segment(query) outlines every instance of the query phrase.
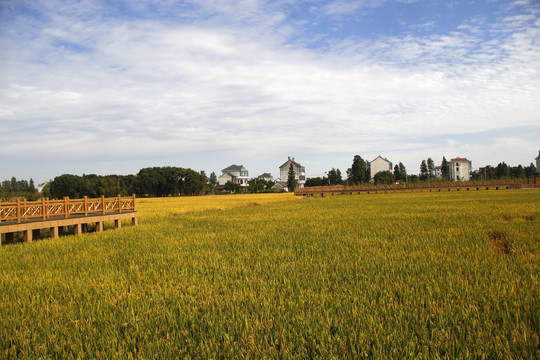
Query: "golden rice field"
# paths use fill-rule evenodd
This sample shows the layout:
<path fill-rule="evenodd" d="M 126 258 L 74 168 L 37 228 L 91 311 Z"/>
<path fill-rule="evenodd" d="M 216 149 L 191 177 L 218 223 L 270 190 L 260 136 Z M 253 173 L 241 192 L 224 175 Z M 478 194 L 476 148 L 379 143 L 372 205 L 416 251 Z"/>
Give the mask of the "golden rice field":
<path fill-rule="evenodd" d="M 111 359 L 303 358 L 454 359 L 538 359 L 540 354 L 540 190 L 470 192 L 369 194 L 303 198 L 288 194 L 149 199 L 138 199 L 139 226 L 109 231 L 0 247 L 0 358 Z"/>

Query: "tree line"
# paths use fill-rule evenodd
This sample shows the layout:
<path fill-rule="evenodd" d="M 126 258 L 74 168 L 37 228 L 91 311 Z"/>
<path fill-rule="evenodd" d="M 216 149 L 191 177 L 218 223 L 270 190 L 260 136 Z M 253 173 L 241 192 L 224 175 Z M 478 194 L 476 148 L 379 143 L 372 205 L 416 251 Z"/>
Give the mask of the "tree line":
<path fill-rule="evenodd" d="M 154 167 L 141 169 L 137 175 L 107 175 L 83 174 L 82 176 L 69 174 L 64 174 L 56 177 L 45 185 L 42 190 L 41 196 L 53 199 L 68 196 L 72 198 L 79 198 L 86 196 L 95 198 L 100 196 L 111 197 L 119 195 L 128 196 L 135 194 L 140 197 L 149 196 L 156 197 L 176 194 L 187 195 L 199 195 L 212 191 L 214 186 L 203 171 L 197 172 L 191 169 L 176 167 Z M 34 187 L 33 182 L 18 181 L 13 177 L 11 181 L 2 181 L 0 189 L 0 198 L 4 201 L 17 197 L 23 197 L 29 200 L 36 200 L 40 195 Z"/>
<path fill-rule="evenodd" d="M 384 171 L 376 173 L 373 179 L 373 184 L 391 184 L 397 181 L 411 183 L 437 181 L 450 181 L 449 161 L 443 156 L 440 166 L 440 175 L 437 177 L 435 161 L 430 157 L 420 163 L 419 174 L 408 174 L 404 165 L 400 162 L 394 166 L 393 171 Z M 305 186 L 350 185 L 354 185 L 371 184 L 371 173 L 369 161 L 364 160 L 360 155 L 354 155 L 351 167 L 347 169 L 346 174 L 347 178 L 343 179 L 341 170 L 333 168 L 326 172 L 326 176 L 307 178 Z M 506 163 L 502 162 L 495 167 L 487 166 L 471 173 L 471 180 L 493 180 L 526 178 L 535 173 L 537 169 L 533 163 L 526 167 L 519 165 L 514 167 L 508 166 Z"/>
<path fill-rule="evenodd" d="M 0 201 L 6 201 L 12 198 L 20 197 L 25 198 L 29 200 L 36 200 L 39 198 L 39 194 L 35 186 L 33 179 L 28 180 L 18 180 L 14 177 L 12 177 L 11 180 L 5 180 L 0 183 Z"/>
<path fill-rule="evenodd" d="M 369 161 L 365 160 L 359 155 L 354 155 L 351 167 L 347 169 L 346 174 L 347 178 L 344 180 L 340 169 L 333 168 L 326 173 L 326 176 L 321 177 L 307 178 L 305 186 L 347 185 L 354 185 L 371 184 L 371 173 Z M 393 171 L 383 171 L 376 173 L 373 179 L 373 184 L 391 184 L 397 181 L 406 181 L 408 176 L 405 166 L 401 162 L 395 165 Z"/>
<path fill-rule="evenodd" d="M 142 169 L 135 175 L 105 175 L 85 174 L 81 176 L 68 174 L 57 176 L 43 187 L 41 194 L 37 191 L 33 180 L 17 180 L 14 176 L 9 180 L 5 180 L 0 183 L 0 200 L 5 201 L 19 197 L 29 200 L 36 200 L 41 196 L 53 199 L 68 196 L 72 198 L 79 198 L 83 196 L 94 197 L 112 197 L 117 195 L 128 196 L 135 194 L 140 197 L 150 196 L 155 197 L 178 194 L 185 195 L 200 195 L 213 192 L 218 180 L 213 171 L 208 178 L 204 171 L 196 171 L 179 167 L 152 167 Z M 432 181 L 449 181 L 449 163 L 444 156 L 440 164 L 441 170 L 440 178 L 435 175 L 435 162 L 430 158 L 421 161 L 419 174 L 408 174 L 404 165 L 400 162 L 394 166 L 393 171 L 382 171 L 374 175 L 373 184 L 391 184 L 398 181 L 410 183 Z M 346 172 L 345 180 L 340 169 L 332 168 L 322 177 L 313 177 L 306 180 L 305 186 L 348 185 L 358 185 L 371 183 L 370 164 L 359 155 L 355 155 L 350 168 Z M 525 178 L 536 172 L 536 168 L 532 162 L 528 167 L 520 165 L 512 167 L 501 161 L 496 167 L 489 166 L 473 171 L 471 175 L 472 180 L 489 180 Z M 247 192 L 252 193 L 270 191 L 275 182 L 255 178 L 248 181 Z M 290 168 L 287 184 L 288 188 L 293 190 L 297 185 L 295 178 L 294 169 Z M 240 192 L 239 186 L 231 182 L 225 189 L 230 192 Z"/>

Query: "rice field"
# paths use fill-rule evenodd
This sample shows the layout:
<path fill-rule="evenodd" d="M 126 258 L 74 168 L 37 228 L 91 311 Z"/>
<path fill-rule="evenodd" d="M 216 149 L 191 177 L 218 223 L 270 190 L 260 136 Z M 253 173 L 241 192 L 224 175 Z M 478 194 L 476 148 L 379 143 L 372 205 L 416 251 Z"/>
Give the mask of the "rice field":
<path fill-rule="evenodd" d="M 303 358 L 458 359 L 477 358 L 534 359 L 540 358 L 540 190 L 515 191 L 381 194 L 304 198 L 286 194 L 215 196 L 137 200 L 140 226 L 0 247 L 0 358 L 124 359 L 173 358 Z"/>

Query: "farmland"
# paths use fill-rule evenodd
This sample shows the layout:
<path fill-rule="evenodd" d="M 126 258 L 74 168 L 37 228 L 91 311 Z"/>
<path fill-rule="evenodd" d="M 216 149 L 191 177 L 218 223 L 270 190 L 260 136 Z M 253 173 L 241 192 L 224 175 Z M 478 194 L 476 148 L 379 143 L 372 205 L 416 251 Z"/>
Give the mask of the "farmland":
<path fill-rule="evenodd" d="M 139 199 L 139 227 L 4 246 L 0 249 L 0 330 L 0 357 L 5 358 L 462 358 L 538 358 L 540 354 L 540 190 L 504 191 L 351 195 L 310 198 L 295 197 L 291 194 Z"/>

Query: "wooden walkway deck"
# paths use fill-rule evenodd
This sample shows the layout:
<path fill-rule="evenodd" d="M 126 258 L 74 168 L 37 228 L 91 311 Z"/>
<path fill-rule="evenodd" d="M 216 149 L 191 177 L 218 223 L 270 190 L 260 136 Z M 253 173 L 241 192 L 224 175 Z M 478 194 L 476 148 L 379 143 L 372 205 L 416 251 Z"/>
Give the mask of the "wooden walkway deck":
<path fill-rule="evenodd" d="M 479 181 L 447 182 L 420 183 L 408 184 L 372 185 L 348 186 L 344 185 L 326 186 L 308 187 L 296 189 L 294 193 L 298 196 L 320 196 L 342 194 L 373 194 L 393 192 L 432 192 L 455 191 L 470 191 L 493 190 L 500 190 L 517 189 L 535 187 L 535 185 L 528 182 L 527 179 L 517 179 L 513 180 L 501 180 Z"/>
<path fill-rule="evenodd" d="M 45 198 L 38 201 L 28 202 L 21 198 L 16 201 L 0 203 L 0 244 L 3 238 L 8 242 L 12 241 L 15 233 L 22 232 L 24 241 L 31 241 L 36 237 L 40 237 L 40 229 L 50 229 L 50 237 L 58 237 L 63 228 L 73 225 L 75 234 L 81 234 L 87 228 L 87 224 L 96 223 L 96 231 L 101 232 L 104 228 L 104 221 L 115 221 L 115 228 L 120 228 L 123 219 L 131 219 L 132 225 L 137 225 L 137 214 L 135 206 L 135 196 L 130 197 L 123 197 L 89 199 L 85 197 L 81 199 L 71 199 L 67 197 L 61 200 L 49 200 Z"/>

